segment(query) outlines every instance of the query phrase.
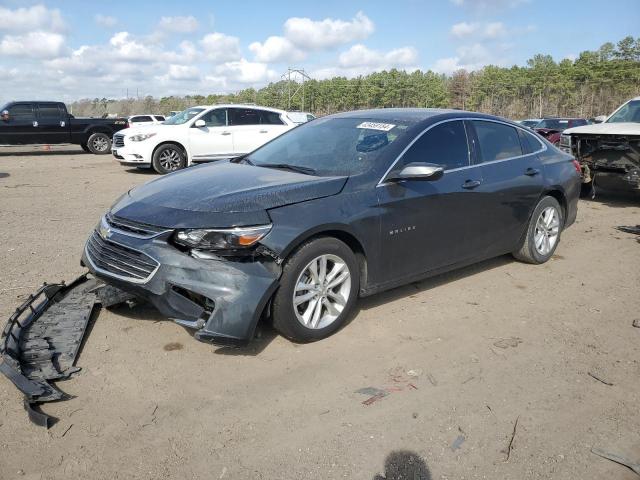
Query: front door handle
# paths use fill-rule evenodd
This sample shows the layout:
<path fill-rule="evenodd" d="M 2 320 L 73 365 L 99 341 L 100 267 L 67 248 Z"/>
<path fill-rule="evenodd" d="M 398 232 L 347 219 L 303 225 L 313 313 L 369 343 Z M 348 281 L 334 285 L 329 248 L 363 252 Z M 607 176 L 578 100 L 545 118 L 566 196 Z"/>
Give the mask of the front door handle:
<path fill-rule="evenodd" d="M 231 135 L 231 132 L 225 131 L 226 132 L 222 132 L 221 135 L 226 136 Z"/>
<path fill-rule="evenodd" d="M 541 172 L 537 169 L 531 168 L 527 168 L 525 172 L 525 175 L 530 176 L 534 176 L 539 174 Z"/>
<path fill-rule="evenodd" d="M 468 180 L 464 183 L 462 184 L 462 188 L 467 189 L 473 189 L 481 185 L 481 181 L 475 180 Z"/>
<path fill-rule="evenodd" d="M 38 123 L 37 121 L 33 121 L 33 127 L 38 127 Z"/>
<path fill-rule="evenodd" d="M 259 133 L 268 133 L 268 130 L 260 130 Z"/>

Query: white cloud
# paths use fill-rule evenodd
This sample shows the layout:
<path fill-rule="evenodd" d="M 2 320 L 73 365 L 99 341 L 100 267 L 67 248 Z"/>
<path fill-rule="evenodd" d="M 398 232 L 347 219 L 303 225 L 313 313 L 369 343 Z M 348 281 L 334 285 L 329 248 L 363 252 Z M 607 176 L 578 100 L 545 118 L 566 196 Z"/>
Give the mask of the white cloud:
<path fill-rule="evenodd" d="M 230 36 L 216 32 L 207 35 L 201 39 L 200 44 L 204 53 L 208 59 L 214 62 L 225 62 L 238 60 L 242 57 L 240 47 L 240 40 L 236 37 Z"/>
<path fill-rule="evenodd" d="M 460 22 L 461 23 L 454 24 L 451 28 L 450 33 L 455 37 L 461 38 L 469 36 L 476 33 L 478 29 L 478 24 L 474 23 Z"/>
<path fill-rule="evenodd" d="M 43 5 L 35 5 L 30 7 L 20 8 L 13 10 L 4 7 L 0 7 L 0 31 L 19 32 L 47 31 L 60 32 L 66 28 L 59 9 L 49 9 Z"/>
<path fill-rule="evenodd" d="M 456 56 L 438 59 L 431 68 L 434 71 L 439 73 L 450 74 L 458 70 L 463 69 L 469 71 L 478 70 L 489 64 L 502 66 L 507 63 L 505 55 L 510 46 L 508 45 L 497 45 L 490 49 L 484 45 L 479 43 L 469 45 L 465 45 L 461 46 L 456 49 Z"/>
<path fill-rule="evenodd" d="M 194 33 L 199 27 L 199 22 L 194 16 L 175 16 L 173 17 L 162 17 L 158 25 L 158 29 L 162 32 L 185 33 Z"/>
<path fill-rule="evenodd" d="M 269 69 L 267 64 L 258 62 L 251 62 L 241 58 L 239 61 L 228 62 L 215 68 L 215 73 L 220 76 L 231 78 L 236 81 L 243 84 L 256 84 L 265 82 L 276 79 L 278 76 L 274 71 Z"/>
<path fill-rule="evenodd" d="M 173 64 L 169 66 L 169 70 L 166 78 L 169 80 L 197 80 L 200 76 L 200 71 L 197 67 L 189 65 L 181 65 Z"/>
<path fill-rule="evenodd" d="M 450 32 L 453 37 L 461 39 L 470 37 L 488 39 L 495 39 L 507 36 L 509 32 L 506 26 L 501 22 L 477 23 L 460 22 L 452 26 Z"/>
<path fill-rule="evenodd" d="M 366 38 L 374 32 L 375 28 L 374 23 L 361 11 L 350 21 L 328 18 L 319 21 L 315 21 L 308 18 L 293 17 L 288 19 L 284 25 L 285 37 L 298 47 L 307 50 L 317 50 L 330 48 Z"/>
<path fill-rule="evenodd" d="M 103 27 L 110 28 L 114 27 L 118 24 L 118 20 L 115 17 L 106 15 L 98 14 L 94 16 L 94 21 L 99 25 Z"/>
<path fill-rule="evenodd" d="M 361 44 L 358 44 L 353 46 L 348 50 L 340 54 L 339 59 L 339 65 L 344 68 L 361 67 L 369 67 L 383 69 L 403 67 L 415 65 L 418 55 L 416 50 L 411 47 L 403 47 L 386 52 L 372 50 Z"/>
<path fill-rule="evenodd" d="M 270 36 L 264 43 L 254 42 L 249 45 L 249 49 L 254 53 L 256 62 L 269 62 L 298 61 L 302 60 L 306 57 L 305 53 L 294 46 L 293 43 L 286 38 L 279 36 Z"/>
<path fill-rule="evenodd" d="M 21 35 L 5 35 L 0 42 L 0 55 L 23 57 L 44 58 L 53 58 L 63 53 L 65 40 L 61 34 L 48 32 L 36 31 Z"/>

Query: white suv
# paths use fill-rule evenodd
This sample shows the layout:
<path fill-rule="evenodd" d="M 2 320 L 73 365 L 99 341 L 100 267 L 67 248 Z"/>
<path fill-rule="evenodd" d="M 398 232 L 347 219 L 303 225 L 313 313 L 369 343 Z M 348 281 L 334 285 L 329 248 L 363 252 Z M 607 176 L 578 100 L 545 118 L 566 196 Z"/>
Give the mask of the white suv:
<path fill-rule="evenodd" d="M 162 124 L 122 129 L 113 136 L 112 151 L 115 158 L 123 165 L 144 168 L 153 167 L 158 173 L 165 174 L 198 162 L 232 158 L 251 152 L 260 146 L 296 126 L 285 111 L 270 108 L 241 105 L 217 105 L 192 107 L 169 118 Z"/>

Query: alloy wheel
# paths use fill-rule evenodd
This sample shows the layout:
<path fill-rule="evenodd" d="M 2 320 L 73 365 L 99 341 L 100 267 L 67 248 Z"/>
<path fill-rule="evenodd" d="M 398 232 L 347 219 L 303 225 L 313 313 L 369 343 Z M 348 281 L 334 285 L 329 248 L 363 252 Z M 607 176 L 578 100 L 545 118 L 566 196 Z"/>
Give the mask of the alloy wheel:
<path fill-rule="evenodd" d="M 176 150 L 172 149 L 166 149 L 162 151 L 159 157 L 159 163 L 165 170 L 170 171 L 174 171 L 179 169 L 181 165 L 182 160 L 180 154 Z"/>
<path fill-rule="evenodd" d="M 94 150 L 100 152 L 106 151 L 108 149 L 109 145 L 108 141 L 103 137 L 99 136 L 98 136 L 92 140 L 92 145 Z"/>
<path fill-rule="evenodd" d="M 351 290 L 351 274 L 345 261 L 336 255 L 326 254 L 315 258 L 304 268 L 296 281 L 293 296 L 293 307 L 298 321 L 307 328 L 314 329 L 322 329 L 332 324 L 340 315 L 346 306 Z"/>
<path fill-rule="evenodd" d="M 546 256 L 552 251 L 558 239 L 559 234 L 560 218 L 558 210 L 552 206 L 548 206 L 540 214 L 537 220 L 534 233 L 534 242 L 536 250 L 540 255 Z"/>

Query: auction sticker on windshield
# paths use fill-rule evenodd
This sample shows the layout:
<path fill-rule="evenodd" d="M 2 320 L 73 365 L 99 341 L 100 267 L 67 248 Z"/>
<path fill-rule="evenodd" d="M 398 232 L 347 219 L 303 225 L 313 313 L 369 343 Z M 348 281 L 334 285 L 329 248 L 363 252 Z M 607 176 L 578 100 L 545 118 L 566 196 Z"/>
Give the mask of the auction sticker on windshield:
<path fill-rule="evenodd" d="M 368 129 L 384 131 L 389 131 L 395 127 L 396 125 L 392 124 L 372 122 L 364 122 L 357 126 L 357 128 L 364 129 Z"/>

